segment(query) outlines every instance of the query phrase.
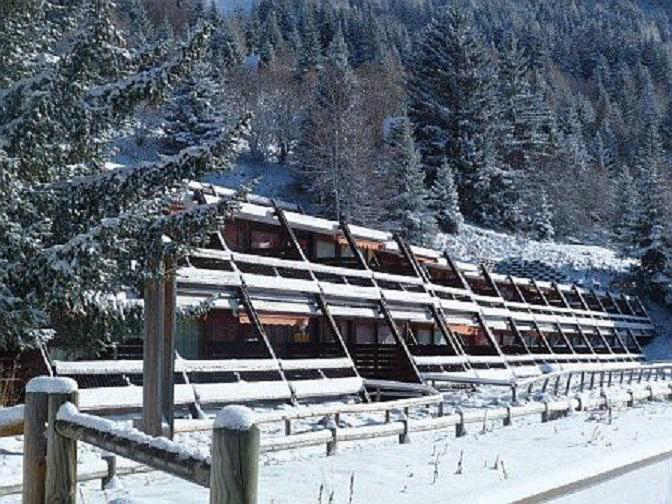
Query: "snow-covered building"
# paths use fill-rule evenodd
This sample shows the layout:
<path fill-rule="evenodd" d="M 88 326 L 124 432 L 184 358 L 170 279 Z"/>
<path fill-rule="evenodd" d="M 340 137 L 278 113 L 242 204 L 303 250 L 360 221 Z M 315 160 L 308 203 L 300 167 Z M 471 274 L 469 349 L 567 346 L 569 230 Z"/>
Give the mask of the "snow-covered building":
<path fill-rule="evenodd" d="M 486 268 L 453 260 L 448 253 L 410 245 L 391 233 L 305 215 L 298 207 L 253 196 L 239 205 L 232 218 L 207 247 L 194 253 L 178 271 L 178 304 L 192 307 L 211 300 L 209 315 L 179 330 L 177 348 L 188 359 L 268 359 L 278 364 L 274 368 L 291 382 L 305 378 L 345 380 L 352 386 L 358 377 L 423 383 L 425 373 L 465 373 L 476 376 L 537 374 L 552 369 L 568 369 L 599 365 L 614 368 L 629 366 L 643 358 L 641 346 L 654 336 L 653 326 L 640 300 L 632 296 L 491 273 Z M 193 183 L 193 204 L 206 204 L 235 195 L 228 189 Z"/>
<path fill-rule="evenodd" d="M 633 296 L 492 273 L 487 268 L 454 260 L 449 253 L 409 245 L 396 235 L 382 231 L 306 215 L 298 206 L 249 195 L 236 209 L 220 231 L 212 236 L 207 247 L 194 251 L 177 269 L 177 306 L 183 310 L 207 306 L 206 315 L 181 321 L 176 332 L 175 402 L 183 405 L 268 400 L 291 400 L 365 393 L 365 382 L 382 386 L 403 382 L 421 386 L 440 377 L 450 380 L 512 379 L 555 371 L 593 368 L 614 369 L 633 367 L 643 360 L 642 345 L 654 338 L 654 327 L 640 300 Z M 142 403 L 142 385 L 142 341 L 138 339 L 134 354 L 132 345 L 119 348 L 117 362 L 55 362 L 55 373 L 76 378 L 80 382 L 82 406 L 93 408 L 139 407 Z M 184 205 L 209 204 L 237 196 L 234 190 L 192 182 Z M 110 392 L 111 385 L 132 385 Z"/>

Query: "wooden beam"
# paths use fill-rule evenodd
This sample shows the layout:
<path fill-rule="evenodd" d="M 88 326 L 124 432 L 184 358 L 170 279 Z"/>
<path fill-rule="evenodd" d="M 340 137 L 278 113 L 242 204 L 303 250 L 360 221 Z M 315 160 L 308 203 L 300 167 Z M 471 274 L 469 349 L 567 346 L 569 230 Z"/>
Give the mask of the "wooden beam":
<path fill-rule="evenodd" d="M 258 426 L 252 425 L 244 429 L 237 427 L 217 427 L 213 430 L 212 451 L 212 467 L 210 473 L 210 504 L 257 504 L 258 498 L 259 463 L 260 453 L 260 430 Z M 249 410 L 248 415 L 252 416 L 254 414 Z"/>
<path fill-rule="evenodd" d="M 613 349 L 609 343 L 606 338 L 597 325 L 596 324 L 593 328 L 600 339 L 607 348 L 611 354 L 615 354 L 614 350 Z"/>
<path fill-rule="evenodd" d="M 152 436 L 162 436 L 162 411 L 161 368 L 163 353 L 164 328 L 165 320 L 164 310 L 165 304 L 165 294 L 163 280 L 157 276 L 145 280 L 144 301 L 144 329 L 143 352 L 143 391 L 142 428 L 145 433 Z M 154 274 L 159 275 L 163 273 L 163 266 L 162 264 Z"/>
<path fill-rule="evenodd" d="M 557 283 L 558 282 L 553 282 L 552 285 L 557 294 L 560 298 L 565 308 L 572 309 L 571 305 Z"/>
<path fill-rule="evenodd" d="M 394 233 L 394 238 L 399 248 L 402 255 L 406 260 L 414 271 L 415 275 L 425 283 L 430 283 L 430 279 L 426 271 L 419 262 L 411 248 L 403 238 L 398 233 Z"/>
<path fill-rule="evenodd" d="M 531 283 L 546 306 L 551 306 L 550 301 L 549 303 L 548 299 L 541 289 L 536 280 L 532 279 L 531 278 Z"/>
<path fill-rule="evenodd" d="M 379 305 L 382 313 L 387 323 L 389 328 L 398 344 L 401 348 L 402 352 L 406 359 L 417 382 L 424 384 L 424 380 L 421 375 L 413 358 L 408 346 L 400 333 L 398 328 L 392 316 L 386 301 L 381 290 L 381 298 L 379 301 Z"/>
<path fill-rule="evenodd" d="M 555 354 L 546 337 L 540 327 L 536 321 L 532 321 L 532 325 L 535 331 L 542 341 L 551 355 L 554 356 Z M 557 357 L 555 357 L 556 363 L 557 361 Z"/>
<path fill-rule="evenodd" d="M 523 293 L 518 285 L 514 280 L 512 275 L 507 275 L 507 278 L 509 282 L 513 288 L 520 302 L 524 303 L 528 303 L 527 302 Z"/>
<path fill-rule="evenodd" d="M 628 315 L 637 316 L 633 306 L 630 301 L 628 297 L 628 296 L 623 293 L 621 293 L 621 298 L 626 306 L 628 310 Z"/>
<path fill-rule="evenodd" d="M 516 324 L 514 319 L 511 317 L 508 318 L 508 323 L 514 335 L 518 338 L 525 350 L 528 355 L 532 354 L 522 334 Z"/>
<path fill-rule="evenodd" d="M 580 336 L 584 341 L 584 342 L 589 349 L 591 354 L 596 354 L 594 347 L 581 327 L 578 323 L 576 325 L 577 331 Z"/>
<path fill-rule="evenodd" d="M 575 293 L 579 299 L 581 304 L 582 305 L 584 310 L 588 311 L 592 311 L 590 307 L 582 294 L 580 290 L 576 285 L 572 285 L 572 288 Z"/>
<path fill-rule="evenodd" d="M 477 320 L 481 328 L 485 333 L 487 337 L 499 356 L 501 357 L 506 369 L 510 370 L 510 366 L 508 362 L 505 357 L 505 355 L 502 351 L 500 346 L 496 340 L 490 329 L 487 325 L 483 316 L 482 311 L 479 311 L 476 315 Z"/>
<path fill-rule="evenodd" d="M 23 489 L 22 504 L 45 504 L 45 499 L 47 441 L 46 428 L 48 409 L 48 395 L 43 392 L 33 392 L 29 390 L 26 394 L 24 415 L 23 440 Z"/>
<path fill-rule="evenodd" d="M 608 312 L 605 307 L 597 293 L 594 289 L 591 289 L 590 292 L 597 302 L 599 306 L 601 311 L 605 313 L 609 313 Z"/>
<path fill-rule="evenodd" d="M 207 488 L 210 480 L 210 465 L 200 458 L 182 453 L 169 452 L 160 447 L 120 435 L 113 434 L 66 420 L 56 420 L 56 429 L 60 435 L 70 439 L 74 439 L 94 446 L 100 449 L 134 461 Z"/>
<path fill-rule="evenodd" d="M 619 314 L 624 314 L 623 310 L 621 308 L 618 304 L 615 298 L 609 290 L 607 288 L 607 296 L 610 301 L 616 309 Z"/>
<path fill-rule="evenodd" d="M 353 236 L 350 229 L 349 224 L 344 220 L 340 220 L 340 227 L 343 233 L 354 256 L 361 265 L 363 269 L 368 270 L 370 269 L 368 264 L 363 255 L 361 251 L 357 246 L 356 241 Z"/>
<path fill-rule="evenodd" d="M 491 287 L 496 294 L 498 298 L 503 298 L 500 290 L 489 271 L 484 264 L 480 265 L 481 272 L 485 279 L 487 283 L 489 283 Z"/>
<path fill-rule="evenodd" d="M 448 253 L 446 249 L 443 255 L 452 271 L 454 275 L 458 278 L 464 289 L 468 292 L 472 292 L 471 288 L 466 279 L 452 258 Z"/>
<path fill-rule="evenodd" d="M 561 336 L 565 342 L 565 343 L 570 349 L 573 354 L 577 354 L 576 350 L 559 323 L 555 323 L 555 325 L 556 329 Z"/>
<path fill-rule="evenodd" d="M 47 503 L 76 504 L 77 498 L 77 440 L 59 435 L 56 429 L 58 409 L 67 402 L 78 405 L 78 392 L 75 390 L 67 393 L 50 393 L 48 401 L 47 472 L 45 491 Z"/>
<path fill-rule="evenodd" d="M 296 402 L 296 398 L 293 389 L 289 385 L 281 362 L 278 358 L 274 350 L 257 312 L 252 303 L 246 283 L 241 274 L 241 285 L 239 290 L 244 309 L 249 319 L 252 323 L 265 345 L 270 356 L 278 365 L 281 378 L 288 386 L 291 392 L 292 402 Z"/>
<path fill-rule="evenodd" d="M 305 262 L 309 262 L 295 234 L 293 229 L 290 224 L 283 209 L 279 207 L 279 206 L 274 199 L 271 199 L 275 211 L 275 215 L 278 219 L 282 227 L 288 235 L 291 243 L 299 255 L 300 259 Z"/>
<path fill-rule="evenodd" d="M 641 345 L 634 334 L 630 328 L 626 329 L 626 330 L 628 334 L 635 344 L 637 348 L 639 353 L 643 355 L 644 351 Z"/>

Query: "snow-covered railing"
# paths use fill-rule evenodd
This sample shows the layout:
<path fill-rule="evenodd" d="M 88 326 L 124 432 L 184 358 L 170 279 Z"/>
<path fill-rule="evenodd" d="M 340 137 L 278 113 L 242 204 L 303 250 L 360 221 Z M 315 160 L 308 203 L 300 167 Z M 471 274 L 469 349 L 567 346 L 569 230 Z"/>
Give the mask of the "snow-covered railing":
<path fill-rule="evenodd" d="M 330 377 L 325 376 L 313 379 L 273 380 L 246 380 L 244 376 L 236 381 L 219 381 L 215 378 L 218 373 L 230 373 L 237 376 L 249 372 L 280 372 L 281 367 L 285 370 L 310 370 L 327 371 L 340 369 L 351 370 L 354 363 L 347 357 L 309 359 L 249 359 L 197 360 L 175 359 L 175 373 L 183 373 L 188 383 L 175 384 L 174 399 L 176 405 L 196 405 L 288 400 L 293 396 L 297 398 L 330 397 L 357 395 L 364 390 L 363 380 L 358 376 Z M 88 411 L 133 410 L 142 407 L 143 394 L 141 386 L 129 385 L 106 386 L 105 377 L 117 375 L 143 375 L 143 360 L 67 361 L 57 361 L 52 364 L 57 375 L 70 377 L 91 376 L 101 377 L 100 386 L 80 389 L 80 409 Z M 212 381 L 192 380 L 190 373 L 209 374 L 213 376 Z"/>
<path fill-rule="evenodd" d="M 285 433 L 291 433 L 291 422 L 311 418 L 332 416 L 338 418 L 343 414 L 382 413 L 388 415 L 392 412 L 414 407 L 429 407 L 434 406 L 441 407 L 444 398 L 439 394 L 424 397 L 404 399 L 394 401 L 362 403 L 324 405 L 317 405 L 306 407 L 297 407 L 280 411 L 259 414 L 255 415 L 256 424 L 266 424 L 280 422 L 285 422 Z M 175 420 L 175 432 L 189 432 L 210 431 L 215 421 L 210 420 Z"/>
<path fill-rule="evenodd" d="M 64 504 L 76 504 L 78 475 L 77 458 L 77 442 L 84 442 L 107 452 L 112 453 L 210 489 L 210 504 L 257 504 L 257 494 L 260 435 L 253 413 L 249 409 L 238 406 L 230 406 L 220 411 L 214 423 L 212 448 L 207 452 L 182 445 L 162 437 L 152 437 L 126 425 L 92 415 L 80 413 L 77 407 L 78 391 L 74 380 L 67 378 L 38 377 L 30 381 L 26 388 L 26 396 L 23 468 L 23 504 L 42 504 L 46 502 L 58 502 Z"/>
<path fill-rule="evenodd" d="M 436 412 L 433 416 L 415 419 L 409 414 L 412 408 L 429 408 L 431 404 L 417 400 L 409 401 L 405 407 L 392 407 L 393 403 L 382 403 L 379 412 L 384 412 L 384 419 L 381 423 L 354 427 L 343 427 L 340 418 L 348 412 L 342 410 L 337 414 L 327 414 L 318 424 L 325 427 L 321 430 L 310 430 L 294 433 L 288 428 L 285 436 L 274 436 L 261 439 L 261 452 L 269 452 L 325 445 L 327 456 L 335 454 L 338 444 L 342 442 L 397 436 L 400 443 L 407 443 L 412 433 L 417 433 L 454 428 L 457 437 L 465 436 L 468 425 L 475 424 L 481 426 L 493 421 L 501 421 L 503 426 L 509 426 L 515 418 L 539 415 L 543 423 L 562 417 L 572 411 L 609 408 L 619 404 L 632 407 L 635 401 L 650 400 L 657 398 L 672 399 L 672 387 L 668 384 L 661 387 L 650 385 L 645 388 L 636 386 L 622 394 L 611 394 L 603 393 L 598 396 L 580 394 L 573 398 L 535 402 L 519 405 L 514 404 L 496 409 L 484 409 L 473 411 L 456 411 L 447 415 L 443 403 L 438 401 Z M 374 412 L 369 405 L 363 405 L 368 412 Z M 272 418 L 261 416 L 259 422 Z M 298 414 L 296 418 L 307 418 Z"/>
<path fill-rule="evenodd" d="M 506 378 L 480 377 L 457 373 L 422 373 L 426 380 L 434 385 L 441 382 L 504 387 L 510 388 L 513 402 L 517 401 L 522 395 L 529 398 L 536 394 L 568 395 L 572 392 L 580 392 L 619 385 L 620 386 L 661 381 L 672 381 L 672 363 L 660 363 L 649 365 L 630 365 L 623 363 L 617 368 L 590 367 L 559 371 L 522 379 L 515 377 Z"/>

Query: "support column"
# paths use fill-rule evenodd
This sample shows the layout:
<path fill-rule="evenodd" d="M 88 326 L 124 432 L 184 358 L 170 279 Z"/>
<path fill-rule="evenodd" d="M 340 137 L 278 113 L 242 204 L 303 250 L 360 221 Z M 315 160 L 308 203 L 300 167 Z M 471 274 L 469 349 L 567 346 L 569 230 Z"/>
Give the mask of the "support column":
<path fill-rule="evenodd" d="M 160 375 L 161 386 L 160 384 L 162 409 L 162 419 L 168 426 L 168 437 L 172 440 L 174 433 L 174 373 L 175 351 L 176 319 L 176 262 L 172 259 L 166 260 L 166 274 L 164 286 L 164 329 Z"/>
<path fill-rule="evenodd" d="M 162 407 L 161 374 L 163 355 L 165 294 L 163 280 L 159 277 L 163 270 L 162 265 L 155 274 L 157 276 L 145 280 L 144 297 L 144 317 L 143 364 L 143 391 L 142 428 L 145 433 L 152 436 L 160 436 L 162 432 Z"/>

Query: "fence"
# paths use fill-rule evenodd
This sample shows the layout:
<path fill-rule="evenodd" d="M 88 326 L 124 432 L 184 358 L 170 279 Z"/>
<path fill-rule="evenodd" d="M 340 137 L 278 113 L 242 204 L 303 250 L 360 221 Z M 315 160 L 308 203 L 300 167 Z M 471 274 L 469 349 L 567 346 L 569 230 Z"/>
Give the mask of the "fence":
<path fill-rule="evenodd" d="M 659 381 L 672 380 L 672 363 L 639 365 L 614 369 L 599 367 L 592 369 L 558 371 L 528 378 L 498 379 L 449 375 L 440 373 L 434 374 L 430 373 L 425 375 L 428 382 L 434 386 L 438 383 L 455 383 L 492 386 L 510 388 L 512 402 L 516 402 L 523 397 L 530 399 L 535 393 L 539 394 L 568 395 L 572 392 L 580 392 L 618 385 L 628 385 L 654 382 Z"/>
<path fill-rule="evenodd" d="M 72 379 L 39 377 L 30 381 L 26 388 L 26 401 L 24 413 L 23 504 L 42 504 L 54 502 L 69 504 L 76 504 L 77 464 L 77 442 L 83 442 L 210 489 L 210 504 L 256 504 L 260 434 L 250 410 L 242 407 L 230 406 L 222 409 L 214 424 L 211 457 L 198 453 L 165 438 L 148 436 L 132 428 L 92 415 L 80 413 L 77 407 L 78 392 L 76 383 Z"/>
<path fill-rule="evenodd" d="M 515 418 L 539 414 L 542 422 L 547 422 L 575 410 L 609 408 L 618 402 L 632 407 L 637 400 L 653 400 L 658 395 L 672 400 L 672 385 L 651 384 L 610 395 L 604 390 L 596 397 L 585 395 L 563 400 L 549 400 L 486 410 L 446 412 L 442 396 L 407 399 L 385 403 L 351 404 L 297 408 L 287 411 L 257 414 L 242 406 L 229 406 L 221 410 L 214 421 L 194 421 L 176 425 L 178 431 L 213 430 L 211 455 L 195 452 L 165 438 L 150 437 L 132 428 L 100 417 L 79 412 L 77 384 L 72 380 L 63 378 L 35 378 L 27 386 L 26 403 L 23 409 L 24 431 L 24 471 L 23 476 L 24 504 L 43 504 L 47 502 L 74 504 L 77 478 L 77 442 L 83 442 L 210 489 L 210 504 L 255 504 L 260 453 L 304 447 L 324 445 L 328 456 L 335 454 L 341 442 L 396 436 L 401 444 L 409 442 L 411 434 L 454 427 L 457 437 L 465 436 L 469 424 L 485 425 L 487 421 L 501 421 L 503 426 L 510 426 Z M 375 412 L 383 414 L 385 418 L 378 424 L 340 428 L 340 415 Z M 322 430 L 294 433 L 292 421 L 326 416 L 330 419 Z M 261 439 L 259 426 L 270 422 L 285 422 L 285 435 Z M 435 415 L 423 418 L 412 418 L 409 411 L 414 408 L 436 408 Z"/>

